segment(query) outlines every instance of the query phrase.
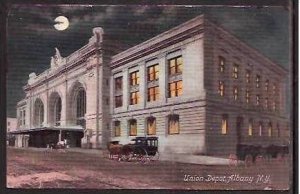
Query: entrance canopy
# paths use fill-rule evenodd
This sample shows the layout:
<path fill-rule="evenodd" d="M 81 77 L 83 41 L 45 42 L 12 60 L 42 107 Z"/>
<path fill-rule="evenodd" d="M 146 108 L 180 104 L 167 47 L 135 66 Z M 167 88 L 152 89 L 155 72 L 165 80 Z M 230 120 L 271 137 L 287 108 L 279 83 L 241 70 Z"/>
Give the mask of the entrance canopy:
<path fill-rule="evenodd" d="M 80 126 L 75 126 L 71 127 L 67 127 L 69 128 L 63 127 L 43 127 L 27 129 L 21 129 L 14 131 L 8 132 L 8 134 L 29 134 L 33 132 L 50 131 L 69 131 L 80 132 L 84 132 L 84 129 Z"/>

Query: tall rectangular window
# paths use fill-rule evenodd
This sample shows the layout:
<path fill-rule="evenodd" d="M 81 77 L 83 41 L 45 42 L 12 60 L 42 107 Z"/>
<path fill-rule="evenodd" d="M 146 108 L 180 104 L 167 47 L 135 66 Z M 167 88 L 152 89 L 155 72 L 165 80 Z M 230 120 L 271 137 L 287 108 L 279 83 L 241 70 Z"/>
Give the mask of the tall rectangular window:
<path fill-rule="evenodd" d="M 158 100 L 159 98 L 159 87 L 157 86 L 155 87 L 148 88 L 148 100 L 149 102 Z"/>
<path fill-rule="evenodd" d="M 124 106 L 123 105 L 123 96 L 121 95 L 119 96 L 115 96 L 115 106 L 116 108 Z"/>
<path fill-rule="evenodd" d="M 259 106 L 260 104 L 260 95 L 256 95 L 256 105 Z"/>
<path fill-rule="evenodd" d="M 262 136 L 263 128 L 263 124 L 261 120 L 259 123 L 259 136 Z"/>
<path fill-rule="evenodd" d="M 136 136 L 137 134 L 137 123 L 136 119 L 133 119 L 129 120 L 129 135 L 132 136 Z"/>
<path fill-rule="evenodd" d="M 268 92 L 269 88 L 269 80 L 266 80 L 265 83 L 265 91 Z"/>
<path fill-rule="evenodd" d="M 147 68 L 147 75 L 148 75 L 147 77 L 148 81 L 152 81 L 160 79 L 159 78 L 159 65 L 157 64 L 150 66 Z"/>
<path fill-rule="evenodd" d="M 120 121 L 114 121 L 114 125 L 115 137 L 117 137 L 121 136 L 121 125 Z"/>
<path fill-rule="evenodd" d="M 247 104 L 250 103 L 250 93 L 249 89 L 246 89 L 246 102 Z"/>
<path fill-rule="evenodd" d="M 122 90 L 123 86 L 123 84 L 122 79 L 123 81 L 122 77 L 117 77 L 119 78 L 115 78 L 115 90 L 117 90 L 115 91 Z"/>
<path fill-rule="evenodd" d="M 155 135 L 156 133 L 156 118 L 154 117 L 148 117 L 147 120 L 147 135 Z"/>
<path fill-rule="evenodd" d="M 268 109 L 269 107 L 269 101 L 267 96 L 265 99 L 265 109 Z"/>
<path fill-rule="evenodd" d="M 246 70 L 246 83 L 250 83 L 251 81 L 251 71 L 250 70 Z"/>
<path fill-rule="evenodd" d="M 271 121 L 268 125 L 268 136 L 271 137 L 272 135 L 272 125 Z"/>
<path fill-rule="evenodd" d="M 225 92 L 225 88 L 224 83 L 223 81 L 219 81 L 219 86 L 218 91 L 220 95 L 220 96 L 224 96 Z"/>
<path fill-rule="evenodd" d="M 277 88 L 275 84 L 273 86 L 273 94 L 275 98 L 276 92 L 276 88 Z"/>
<path fill-rule="evenodd" d="M 238 66 L 239 65 L 235 64 L 233 66 L 233 71 L 232 76 L 234 79 L 238 79 Z"/>
<path fill-rule="evenodd" d="M 236 100 L 238 99 L 238 88 L 235 86 L 233 89 L 233 99 Z"/>
<path fill-rule="evenodd" d="M 172 115 L 169 115 L 168 118 L 168 133 L 171 134 L 179 134 L 179 115 L 175 115 L 176 114 Z"/>
<path fill-rule="evenodd" d="M 251 136 L 253 135 L 253 119 L 249 119 L 248 130 L 248 135 Z"/>
<path fill-rule="evenodd" d="M 27 111 L 23 110 L 23 125 L 27 124 L 26 123 L 26 118 L 25 120 L 26 116 L 26 112 Z"/>
<path fill-rule="evenodd" d="M 183 64 L 182 61 L 182 56 L 177 56 L 179 57 L 176 57 L 172 59 L 168 60 L 168 63 L 169 75 L 179 74 L 182 73 Z"/>
<path fill-rule="evenodd" d="M 221 128 L 221 134 L 227 134 L 228 132 L 228 116 L 229 115 L 226 114 L 222 115 Z"/>
<path fill-rule="evenodd" d="M 225 70 L 225 58 L 221 56 L 219 56 L 218 61 L 219 59 L 218 63 L 219 67 L 219 72 L 224 72 Z"/>
<path fill-rule="evenodd" d="M 135 92 L 131 92 L 130 95 L 130 105 L 134 105 L 139 103 L 139 92 L 137 91 Z"/>
<path fill-rule="evenodd" d="M 256 88 L 260 88 L 260 76 L 258 75 L 256 75 Z"/>
<path fill-rule="evenodd" d="M 274 112 L 275 111 L 277 110 L 276 101 L 277 100 L 273 100 L 272 108 Z"/>
<path fill-rule="evenodd" d="M 130 73 L 130 84 L 131 86 L 138 85 L 139 85 L 139 80 L 140 82 L 139 77 L 139 71 L 135 71 L 135 72 Z"/>
<path fill-rule="evenodd" d="M 176 97 L 182 95 L 182 91 L 183 87 L 182 84 L 182 80 L 178 81 L 177 81 L 170 83 L 169 84 L 169 98 Z"/>

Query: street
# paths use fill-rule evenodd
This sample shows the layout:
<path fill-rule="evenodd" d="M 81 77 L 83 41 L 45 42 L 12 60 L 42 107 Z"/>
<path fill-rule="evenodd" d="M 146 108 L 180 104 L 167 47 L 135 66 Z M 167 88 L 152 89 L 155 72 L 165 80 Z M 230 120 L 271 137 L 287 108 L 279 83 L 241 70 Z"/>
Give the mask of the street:
<path fill-rule="evenodd" d="M 201 190 L 220 189 L 243 189 L 247 190 L 256 189 L 289 189 L 289 165 L 287 161 L 273 159 L 270 161 L 248 166 L 241 164 L 237 166 L 212 166 L 179 163 L 167 161 L 152 161 L 147 163 L 118 161 L 108 159 L 108 155 L 104 152 L 99 151 L 99 154 L 91 153 L 83 151 L 79 152 L 66 149 L 65 153 L 57 150 L 47 151 L 44 149 L 28 149 L 13 148 L 9 147 L 7 150 L 7 187 L 12 188 L 81 188 L 104 189 L 197 189 Z"/>

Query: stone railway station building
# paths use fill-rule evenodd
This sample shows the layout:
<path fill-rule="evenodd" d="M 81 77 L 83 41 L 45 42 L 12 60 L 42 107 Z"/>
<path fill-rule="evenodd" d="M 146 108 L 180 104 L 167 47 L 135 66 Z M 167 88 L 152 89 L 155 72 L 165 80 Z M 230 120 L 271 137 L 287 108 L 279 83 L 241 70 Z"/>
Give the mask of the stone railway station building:
<path fill-rule="evenodd" d="M 159 152 L 213 155 L 225 155 L 236 152 L 238 144 L 264 145 L 279 144 L 289 144 L 289 124 L 287 116 L 285 91 L 288 72 L 284 69 L 222 28 L 211 22 L 202 15 L 195 18 L 122 52 L 114 54 L 102 28 L 93 28 L 93 35 L 87 44 L 67 57 L 62 57 L 58 49 L 51 59 L 51 67 L 38 75 L 31 73 L 27 84 L 23 88 L 27 96 L 17 104 L 18 131 L 15 132 L 19 146 L 30 146 L 43 147 L 52 142 L 65 139 L 74 147 L 93 148 L 105 148 L 108 141 L 119 141 L 124 145 L 137 136 L 157 136 L 159 140 Z"/>

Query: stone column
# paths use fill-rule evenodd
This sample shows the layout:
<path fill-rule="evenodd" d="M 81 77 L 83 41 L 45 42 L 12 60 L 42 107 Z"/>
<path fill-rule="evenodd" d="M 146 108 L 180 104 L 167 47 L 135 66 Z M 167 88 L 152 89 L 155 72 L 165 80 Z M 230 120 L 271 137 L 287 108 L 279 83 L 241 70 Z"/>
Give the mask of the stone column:
<path fill-rule="evenodd" d="M 67 104 L 67 80 L 65 80 L 64 86 L 65 86 L 63 91 L 62 93 L 61 100 L 62 104 L 61 115 L 61 126 L 66 126 L 67 124 L 67 110 L 68 112 L 67 107 L 68 107 Z"/>
<path fill-rule="evenodd" d="M 167 94 L 166 94 L 168 86 L 167 83 L 167 69 L 166 56 L 167 55 L 163 54 L 159 57 L 158 61 L 159 59 L 159 87 L 160 97 L 160 101 L 165 103 L 167 98 Z"/>
<path fill-rule="evenodd" d="M 128 69 L 124 69 L 123 72 L 123 106 L 125 110 L 128 110 L 129 98 L 129 86 L 128 73 Z"/>
<path fill-rule="evenodd" d="M 139 103 L 142 108 L 145 108 L 146 100 L 147 102 L 146 87 L 146 80 L 147 76 L 145 70 L 145 63 L 144 63 L 140 65 L 139 70 L 140 83 L 139 84 L 140 101 Z"/>

